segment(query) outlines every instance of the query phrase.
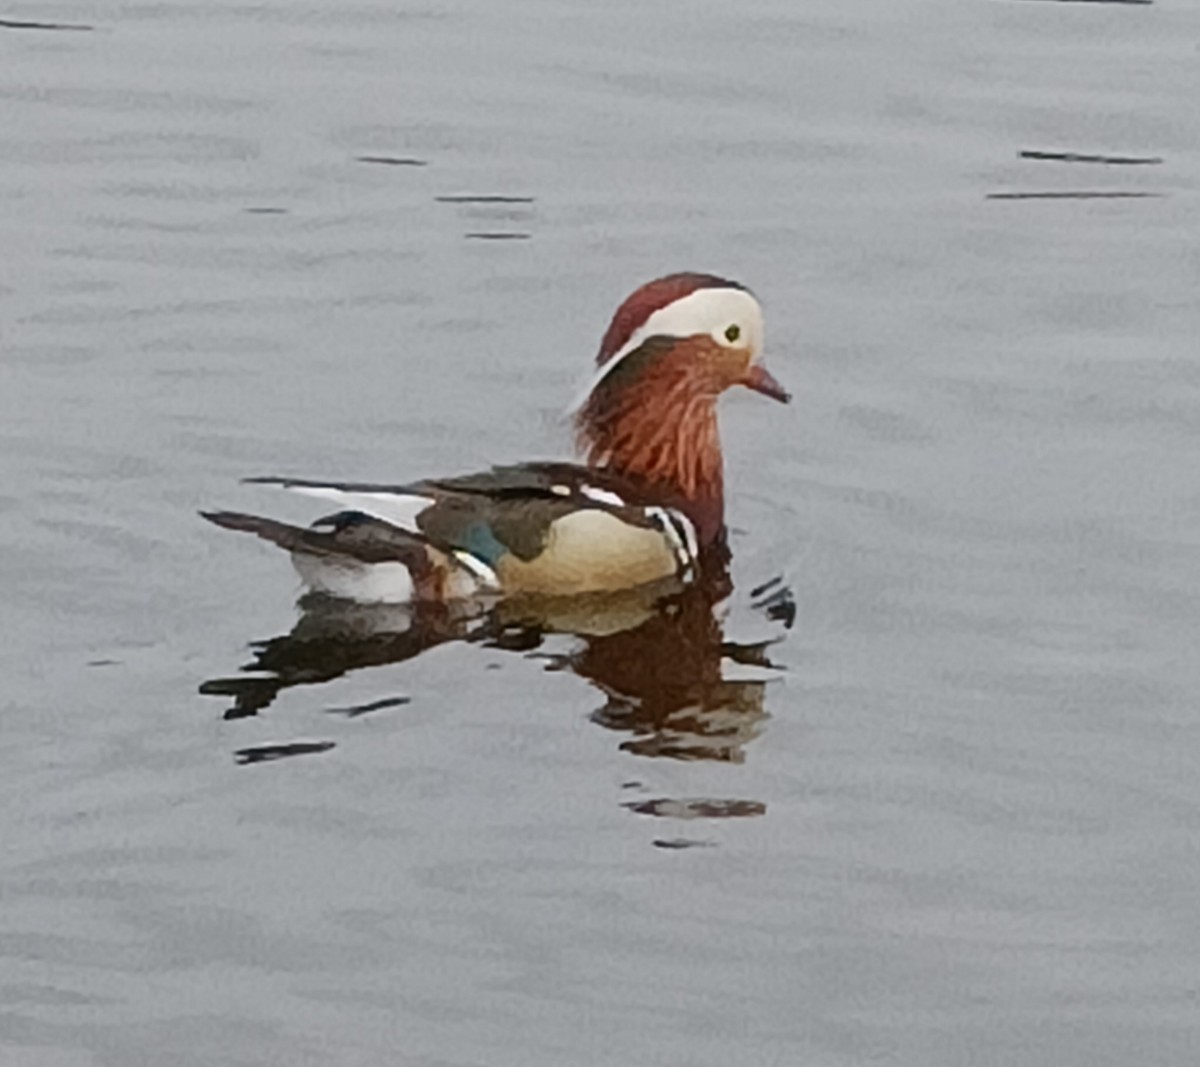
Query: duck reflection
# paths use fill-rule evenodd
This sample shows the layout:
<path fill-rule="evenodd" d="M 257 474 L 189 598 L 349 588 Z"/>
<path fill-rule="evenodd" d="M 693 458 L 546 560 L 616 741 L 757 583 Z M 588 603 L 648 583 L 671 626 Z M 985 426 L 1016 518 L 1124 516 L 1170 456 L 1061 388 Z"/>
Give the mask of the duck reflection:
<path fill-rule="evenodd" d="M 402 662 L 449 642 L 464 642 L 544 659 L 550 669 L 571 671 L 594 686 L 605 698 L 590 717 L 599 725 L 625 735 L 620 749 L 642 756 L 741 762 L 745 746 L 758 736 L 768 715 L 765 706 L 769 669 L 746 672 L 745 668 L 772 668 L 767 651 L 792 624 L 795 610 L 790 591 L 777 579 L 752 591 L 752 611 L 773 624 L 771 639 L 741 644 L 725 638 L 720 608 L 733 589 L 726 573 L 688 586 L 662 585 L 612 595 L 554 600 L 511 599 L 492 604 L 419 603 L 409 606 L 367 605 L 310 595 L 300 601 L 301 615 L 291 632 L 255 643 L 253 657 L 237 676 L 212 679 L 201 685 L 201 693 L 232 698 L 225 719 L 250 717 L 265 709 L 287 688 L 327 682 L 358 669 Z M 578 641 L 565 653 L 544 650 L 548 637 L 572 634 Z M 394 698 L 357 708 L 338 709 L 346 714 L 362 713 L 404 701 Z"/>
<path fill-rule="evenodd" d="M 564 657 L 566 667 L 590 682 L 605 695 L 605 703 L 592 713 L 591 719 L 604 727 L 630 735 L 619 747 L 639 755 L 694 760 L 700 759 L 741 762 L 744 746 L 758 736 L 767 717 L 764 705 L 766 683 L 760 676 L 751 680 L 729 676 L 731 664 L 772 667 L 767 655 L 768 642 L 740 644 L 725 640 L 712 595 L 715 590 L 695 587 L 662 601 L 636 625 L 600 636 L 587 636 L 576 651 Z"/>

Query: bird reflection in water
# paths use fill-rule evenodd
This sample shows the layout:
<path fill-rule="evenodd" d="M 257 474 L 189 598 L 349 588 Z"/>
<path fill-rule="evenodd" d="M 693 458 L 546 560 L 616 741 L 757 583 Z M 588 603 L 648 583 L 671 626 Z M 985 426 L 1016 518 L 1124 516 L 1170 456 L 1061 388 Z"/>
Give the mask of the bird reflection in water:
<path fill-rule="evenodd" d="M 590 716 L 597 724 L 626 735 L 620 749 L 641 756 L 741 762 L 745 746 L 759 734 L 768 716 L 764 704 L 772 667 L 767 651 L 792 624 L 796 610 L 789 590 L 778 578 L 752 591 L 751 613 L 771 624 L 771 638 L 749 643 L 730 642 L 723 633 L 722 604 L 733 590 L 725 570 L 715 575 L 686 586 L 647 587 L 619 594 L 558 600 L 505 600 L 489 605 L 462 603 L 419 603 L 405 606 L 361 604 L 310 595 L 300 600 L 301 615 L 291 632 L 253 644 L 254 656 L 240 675 L 209 680 L 201 686 L 201 693 L 232 698 L 225 719 L 250 717 L 265 709 L 287 688 L 324 683 L 361 668 L 404 662 L 447 642 L 471 643 L 544 660 L 548 669 L 571 671 L 603 693 L 604 701 Z M 395 697 L 360 707 L 336 709 L 351 716 L 407 701 Z M 565 652 L 546 649 L 547 637 L 569 634 L 578 640 Z M 240 762 L 257 762 L 289 753 L 242 751 Z M 633 809 L 657 814 L 640 801 Z"/>
<path fill-rule="evenodd" d="M 562 665 L 590 682 L 605 695 L 605 703 L 591 714 L 593 722 L 631 736 L 619 747 L 634 754 L 689 760 L 742 761 L 744 746 L 758 735 L 767 717 L 764 705 L 767 683 L 759 670 L 748 680 L 730 667 L 772 668 L 767 649 L 778 639 L 743 644 L 725 640 L 713 595 L 728 591 L 700 584 L 660 602 L 634 625 L 605 634 L 585 636 L 576 650 L 562 657 Z M 795 608 L 786 589 L 781 586 L 762 610 L 790 626 Z"/>

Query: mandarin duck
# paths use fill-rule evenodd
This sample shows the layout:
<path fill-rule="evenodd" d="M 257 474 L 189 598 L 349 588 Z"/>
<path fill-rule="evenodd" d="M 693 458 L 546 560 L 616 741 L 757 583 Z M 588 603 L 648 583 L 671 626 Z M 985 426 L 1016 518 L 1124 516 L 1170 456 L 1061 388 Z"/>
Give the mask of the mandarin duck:
<path fill-rule="evenodd" d="M 592 377 L 574 408 L 575 435 L 585 463 L 538 462 L 496 467 L 481 473 L 393 485 L 325 482 L 282 477 L 249 478 L 250 483 L 277 486 L 330 502 L 341 509 L 306 528 L 252 515 L 224 511 L 200 513 L 223 528 L 249 532 L 288 550 L 304 583 L 315 593 L 363 602 L 445 601 L 490 596 L 569 596 L 610 592 L 670 580 L 689 582 L 703 572 L 707 561 L 726 561 L 722 459 L 715 405 L 724 390 L 739 384 L 786 403 L 790 396 L 760 362 L 763 334 L 761 308 L 753 295 L 739 283 L 703 273 L 676 273 L 642 285 L 620 305 L 603 336 Z"/>

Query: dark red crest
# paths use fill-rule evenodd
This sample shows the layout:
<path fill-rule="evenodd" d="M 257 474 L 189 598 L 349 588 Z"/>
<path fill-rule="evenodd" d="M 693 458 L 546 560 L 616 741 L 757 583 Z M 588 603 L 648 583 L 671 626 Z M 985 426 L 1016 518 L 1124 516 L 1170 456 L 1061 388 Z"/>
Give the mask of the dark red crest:
<path fill-rule="evenodd" d="M 659 278 L 645 284 L 636 290 L 620 305 L 604 335 L 597 357 L 597 365 L 603 365 L 625 345 L 636 330 L 642 326 L 653 313 L 700 289 L 707 288 L 744 289 L 737 283 L 714 275 L 691 272 L 681 272 Z"/>

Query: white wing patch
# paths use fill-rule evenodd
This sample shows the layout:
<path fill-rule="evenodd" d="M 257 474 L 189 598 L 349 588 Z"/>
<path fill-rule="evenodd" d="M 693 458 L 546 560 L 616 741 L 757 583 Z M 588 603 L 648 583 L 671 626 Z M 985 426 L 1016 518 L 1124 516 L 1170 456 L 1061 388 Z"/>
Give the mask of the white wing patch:
<path fill-rule="evenodd" d="M 627 502 L 618 494 L 612 491 L 588 485 L 583 485 L 580 490 L 581 494 L 592 501 L 603 504 L 607 506 L 620 508 L 627 506 Z"/>
<path fill-rule="evenodd" d="M 477 580 L 479 588 L 474 591 L 500 591 L 500 582 L 494 569 L 472 554 L 463 550 L 453 550 L 453 556 Z"/>
<path fill-rule="evenodd" d="M 391 492 L 356 492 L 344 490 L 333 486 L 284 485 L 291 491 L 331 502 L 348 510 L 359 511 L 411 532 L 419 532 L 416 523 L 417 516 L 435 501 L 432 497 Z"/>

